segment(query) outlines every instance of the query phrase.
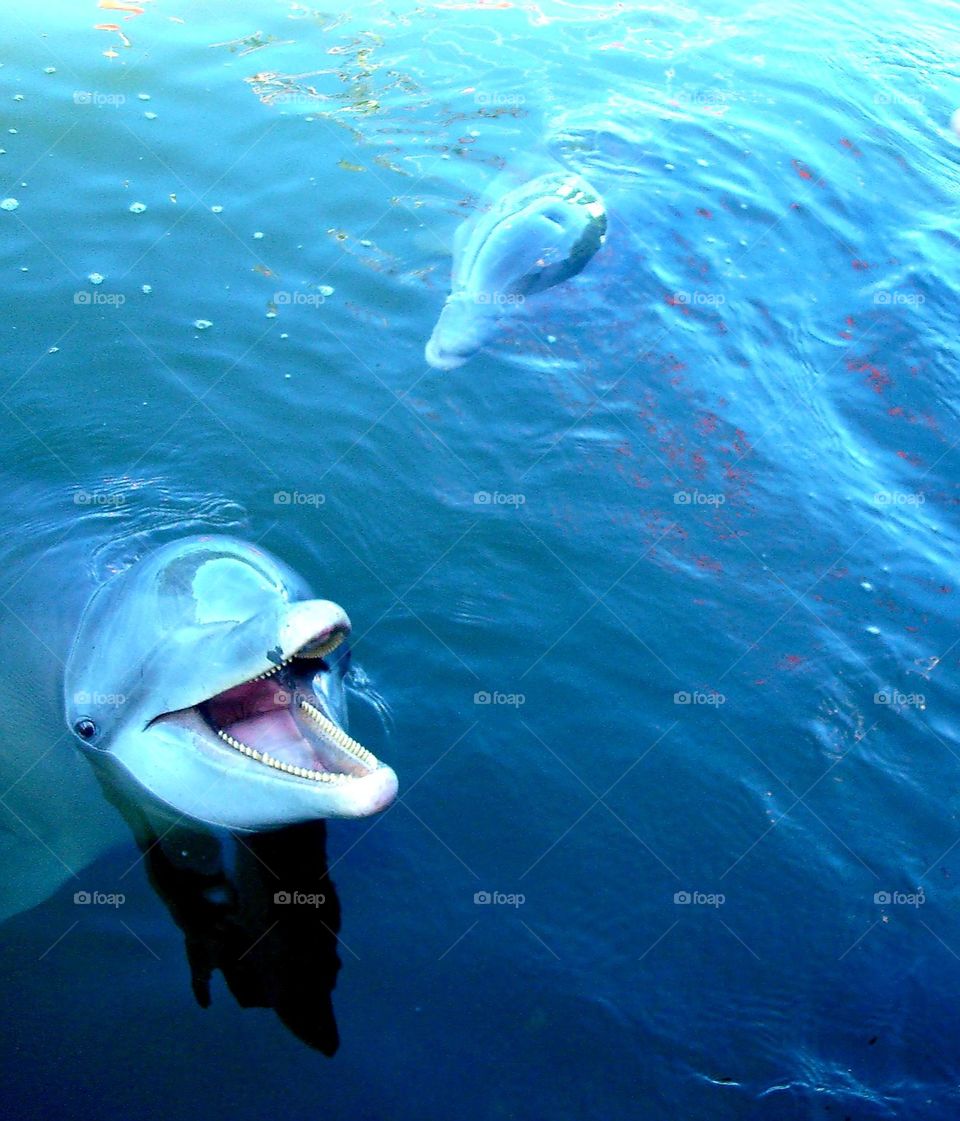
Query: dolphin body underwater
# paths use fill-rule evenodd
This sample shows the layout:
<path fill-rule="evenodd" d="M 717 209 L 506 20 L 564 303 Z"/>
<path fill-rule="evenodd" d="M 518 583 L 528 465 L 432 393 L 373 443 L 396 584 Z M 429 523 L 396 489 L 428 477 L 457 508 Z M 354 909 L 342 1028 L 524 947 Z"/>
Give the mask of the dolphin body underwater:
<path fill-rule="evenodd" d="M 607 228 L 605 206 L 597 193 L 584 179 L 570 172 L 551 172 L 503 195 L 489 210 L 459 227 L 454 238 L 451 290 L 425 349 L 426 362 L 438 370 L 451 370 L 464 364 L 493 337 L 502 318 L 522 305 L 525 299 L 580 274 L 604 242 Z"/>
<path fill-rule="evenodd" d="M 347 734 L 343 678 L 349 666 L 349 619 L 337 604 L 315 598 L 303 578 L 269 553 L 228 536 L 190 537 L 162 546 L 97 588 L 81 614 L 69 592 L 84 581 L 66 564 L 70 543 L 63 541 L 20 575 L 5 599 L 1 634 L 12 663 L 3 683 L 3 700 L 12 716 L 0 762 L 0 853 L 0 920 L 37 905 L 109 847 L 129 837 L 111 802 L 146 816 L 158 835 L 171 826 L 255 834 L 331 817 L 362 817 L 386 808 L 397 794 L 397 775 Z M 53 565 L 64 591 L 53 593 L 46 578 Z"/>

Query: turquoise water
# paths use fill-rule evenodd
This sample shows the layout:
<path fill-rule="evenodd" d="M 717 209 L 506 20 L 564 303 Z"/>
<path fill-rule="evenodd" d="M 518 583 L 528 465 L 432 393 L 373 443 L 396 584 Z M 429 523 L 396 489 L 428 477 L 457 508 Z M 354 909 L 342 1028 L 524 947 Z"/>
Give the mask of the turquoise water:
<path fill-rule="evenodd" d="M 269 1111 L 340 1118 L 949 1118 L 958 1110 L 955 1003 L 960 977 L 957 672 L 958 414 L 955 362 L 958 142 L 948 123 L 960 100 L 955 7 L 886 4 L 868 13 L 802 6 L 481 5 L 369 6 L 327 14 L 290 4 L 192 5 L 158 2 L 139 17 L 82 4 L 0 15 L 0 193 L 20 205 L 1 212 L 4 607 L 20 608 L 18 581 L 46 551 L 71 546 L 73 561 L 32 620 L 41 631 L 73 582 L 102 580 L 161 542 L 206 529 L 261 542 L 348 609 L 354 624 L 354 731 L 401 776 L 401 800 L 378 820 L 329 824 L 326 850 L 342 913 L 334 1007 L 341 1043 L 332 1059 L 305 1045 L 268 1009 L 243 1009 L 216 975 L 207 1010 L 193 998 L 182 936 L 123 834 L 87 871 L 2 928 L 4 1082 L 10 1116 L 258 1117 Z M 448 288 L 452 236 L 496 182 L 523 181 L 559 163 L 584 175 L 607 202 L 608 240 L 581 277 L 530 300 L 486 351 L 449 375 L 429 370 L 422 352 Z M 74 891 L 119 888 L 124 908 L 75 908 Z"/>

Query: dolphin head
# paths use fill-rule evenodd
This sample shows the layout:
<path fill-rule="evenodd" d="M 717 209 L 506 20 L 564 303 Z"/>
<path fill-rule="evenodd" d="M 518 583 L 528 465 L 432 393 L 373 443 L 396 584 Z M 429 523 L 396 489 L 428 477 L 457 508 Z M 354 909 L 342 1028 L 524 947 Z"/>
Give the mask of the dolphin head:
<path fill-rule="evenodd" d="M 234 830 L 257 831 L 320 818 L 366 816 L 387 807 L 397 794 L 396 773 L 347 735 L 343 678 L 349 666 L 349 618 L 336 603 L 315 598 L 301 576 L 263 550 L 225 536 L 193 537 L 168 544 L 106 583 L 88 603 L 68 660 L 65 682 L 66 717 L 78 741 L 86 750 L 121 767 L 139 788 L 183 816 Z"/>
<path fill-rule="evenodd" d="M 608 219 L 600 196 L 581 177 L 564 172 L 548 173 L 500 197 L 487 212 L 459 226 L 454 239 L 451 291 L 425 348 L 425 358 L 431 367 L 445 372 L 460 367 L 495 336 L 500 319 L 515 311 L 526 299 L 575 276 L 583 270 L 604 242 Z"/>

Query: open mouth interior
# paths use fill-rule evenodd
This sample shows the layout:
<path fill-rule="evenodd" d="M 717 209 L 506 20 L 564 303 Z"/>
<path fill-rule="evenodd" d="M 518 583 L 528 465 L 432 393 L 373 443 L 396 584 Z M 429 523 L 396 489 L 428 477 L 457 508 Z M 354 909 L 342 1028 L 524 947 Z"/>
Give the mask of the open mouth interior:
<path fill-rule="evenodd" d="M 367 776 L 380 765 L 375 756 L 343 731 L 326 713 L 323 700 L 312 688 L 317 673 L 330 670 L 324 659 L 347 637 L 345 629 L 336 629 L 312 640 L 291 657 L 255 677 L 223 691 L 198 705 L 196 711 L 223 743 L 257 762 L 297 777 L 319 782 L 340 782 Z"/>

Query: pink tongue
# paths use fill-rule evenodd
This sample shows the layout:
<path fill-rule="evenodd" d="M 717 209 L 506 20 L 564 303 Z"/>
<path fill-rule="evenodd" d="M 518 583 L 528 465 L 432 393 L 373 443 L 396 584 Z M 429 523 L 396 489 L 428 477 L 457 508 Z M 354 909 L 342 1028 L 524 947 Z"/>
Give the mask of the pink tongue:
<path fill-rule="evenodd" d="M 282 762 L 308 769 L 320 771 L 328 770 L 314 752 L 311 746 L 300 732 L 290 712 L 292 698 L 280 683 L 272 678 L 242 684 L 212 698 L 208 703 L 209 714 L 217 726 L 245 745 L 270 755 Z"/>

